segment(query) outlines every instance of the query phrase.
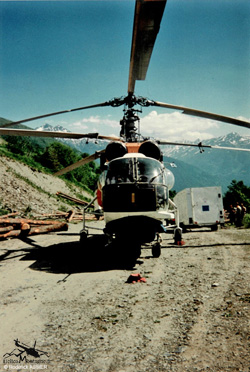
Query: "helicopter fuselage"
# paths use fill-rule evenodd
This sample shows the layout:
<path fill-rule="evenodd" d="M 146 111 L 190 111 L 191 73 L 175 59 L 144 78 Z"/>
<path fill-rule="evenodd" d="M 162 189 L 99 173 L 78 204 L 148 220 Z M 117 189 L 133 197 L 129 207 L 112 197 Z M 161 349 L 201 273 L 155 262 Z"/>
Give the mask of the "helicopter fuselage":
<path fill-rule="evenodd" d="M 111 235 L 113 234 L 117 237 L 132 237 L 141 244 L 147 242 L 154 240 L 156 234 L 164 231 L 163 221 L 174 219 L 174 214 L 169 209 L 169 191 L 174 183 L 174 177 L 172 173 L 164 167 L 163 163 L 153 158 L 144 155 L 140 153 L 128 153 L 123 156 L 112 160 L 107 164 L 107 168 L 100 177 L 99 182 L 99 203 L 103 208 L 106 227 L 105 232 Z"/>

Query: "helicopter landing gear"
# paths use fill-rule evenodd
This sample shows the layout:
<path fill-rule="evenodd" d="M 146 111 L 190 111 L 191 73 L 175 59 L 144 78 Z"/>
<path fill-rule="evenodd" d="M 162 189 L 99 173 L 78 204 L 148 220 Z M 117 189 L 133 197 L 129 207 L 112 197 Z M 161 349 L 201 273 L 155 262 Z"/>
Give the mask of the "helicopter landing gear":
<path fill-rule="evenodd" d="M 174 243 L 177 245 L 181 245 L 183 244 L 182 237 L 182 228 L 178 227 L 176 227 L 174 231 Z"/>
<path fill-rule="evenodd" d="M 155 259 L 156 258 L 160 257 L 161 253 L 161 247 L 162 239 L 161 235 L 157 233 L 157 241 L 152 247 L 152 255 Z"/>
<path fill-rule="evenodd" d="M 83 228 L 80 232 L 80 243 L 85 243 L 87 240 L 88 235 L 88 231 L 84 229 Z"/>

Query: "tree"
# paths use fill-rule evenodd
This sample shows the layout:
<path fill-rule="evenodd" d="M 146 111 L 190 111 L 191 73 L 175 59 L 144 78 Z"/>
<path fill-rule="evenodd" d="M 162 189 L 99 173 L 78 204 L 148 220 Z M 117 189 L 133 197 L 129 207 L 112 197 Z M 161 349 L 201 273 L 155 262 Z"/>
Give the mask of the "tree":
<path fill-rule="evenodd" d="M 169 195 L 170 199 L 173 199 L 175 197 L 176 193 L 176 191 L 174 190 L 169 190 Z"/>
<path fill-rule="evenodd" d="M 56 142 L 47 147 L 44 152 L 40 158 L 40 161 L 43 166 L 49 169 L 54 173 L 84 158 L 89 155 L 87 153 L 81 154 L 76 150 L 72 149 L 72 148 L 59 142 Z M 86 164 L 67 173 L 63 177 L 72 182 L 76 183 L 79 185 L 86 186 L 92 190 L 95 190 L 96 185 L 99 171 L 94 161 Z"/>
<path fill-rule="evenodd" d="M 9 151 L 15 154 L 19 154 L 22 155 L 26 154 L 28 155 L 31 153 L 37 153 L 39 150 L 39 148 L 35 148 L 32 142 L 29 137 L 8 136 L 7 136 L 3 136 L 7 143 L 6 146 Z"/>
<path fill-rule="evenodd" d="M 240 181 L 232 180 L 231 184 L 228 187 L 228 191 L 226 192 L 223 200 L 225 209 L 229 209 L 230 204 L 235 206 L 237 202 L 239 203 L 243 203 L 247 209 L 247 211 L 250 211 L 250 187 L 244 185 L 243 181 Z"/>
<path fill-rule="evenodd" d="M 41 164 L 45 167 L 55 172 L 68 166 L 69 165 L 74 163 L 81 159 L 81 156 L 75 151 L 70 147 L 59 142 L 54 142 L 46 148 L 43 154 L 41 155 L 40 160 Z"/>

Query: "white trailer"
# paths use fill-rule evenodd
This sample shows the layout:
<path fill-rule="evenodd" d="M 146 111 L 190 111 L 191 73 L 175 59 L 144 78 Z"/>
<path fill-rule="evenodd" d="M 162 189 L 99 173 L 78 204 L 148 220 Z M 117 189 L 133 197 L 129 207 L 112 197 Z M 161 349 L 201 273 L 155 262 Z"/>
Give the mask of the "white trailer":
<path fill-rule="evenodd" d="M 177 206 L 179 211 L 179 219 L 180 225 L 184 231 L 186 227 L 192 228 L 195 227 L 205 227 L 203 226 L 211 227 L 211 230 L 217 230 L 219 224 L 224 224 L 224 216 L 223 203 L 222 192 L 221 187 L 207 187 L 187 188 L 183 190 L 176 194 L 174 198 L 174 202 Z"/>

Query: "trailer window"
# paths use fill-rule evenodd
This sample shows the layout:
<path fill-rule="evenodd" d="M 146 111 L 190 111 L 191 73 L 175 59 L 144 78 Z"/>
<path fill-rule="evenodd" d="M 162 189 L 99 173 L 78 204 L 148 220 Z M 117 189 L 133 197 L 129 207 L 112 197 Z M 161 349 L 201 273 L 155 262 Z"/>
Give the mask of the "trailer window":
<path fill-rule="evenodd" d="M 209 205 L 203 205 L 202 207 L 202 211 L 207 212 L 205 211 L 209 211 Z"/>

